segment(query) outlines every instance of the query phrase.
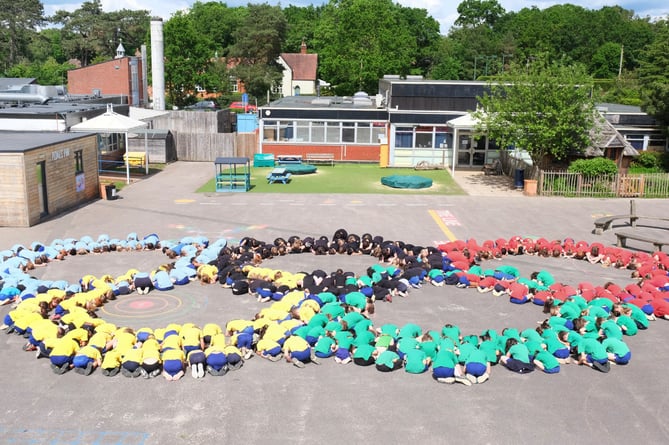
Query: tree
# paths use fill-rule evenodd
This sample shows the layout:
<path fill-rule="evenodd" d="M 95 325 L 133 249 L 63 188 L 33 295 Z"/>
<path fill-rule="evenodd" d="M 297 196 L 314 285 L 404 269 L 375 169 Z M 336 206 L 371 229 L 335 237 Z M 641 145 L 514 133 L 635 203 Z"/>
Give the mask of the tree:
<path fill-rule="evenodd" d="M 229 56 L 237 63 L 232 72 L 242 81 L 247 92 L 256 98 L 260 98 L 281 80 L 282 69 L 277 60 L 281 52 L 281 46 L 286 33 L 286 20 L 280 7 L 266 4 L 255 5 L 248 4 L 248 13 L 242 24 L 234 33 L 235 43 L 230 49 Z"/>
<path fill-rule="evenodd" d="M 181 106 L 194 102 L 193 96 L 197 86 L 201 86 L 214 56 L 211 45 L 211 41 L 202 33 L 197 30 L 188 14 L 178 10 L 169 20 L 164 23 L 164 46 L 166 91 L 170 102 L 174 105 Z"/>
<path fill-rule="evenodd" d="M 481 26 L 486 26 L 492 28 L 496 23 L 506 12 L 497 0 L 465 0 L 458 5 L 457 10 L 459 15 L 453 24 L 465 28 L 477 28 Z"/>
<path fill-rule="evenodd" d="M 472 114 L 479 122 L 476 131 L 486 133 L 489 138 L 495 140 L 500 147 L 515 146 L 528 152 L 535 166 L 541 167 L 548 158 L 563 159 L 567 154 L 580 153 L 590 144 L 590 134 L 595 122 L 595 111 L 594 104 L 590 96 L 591 80 L 580 65 L 565 65 L 557 63 L 547 63 L 539 60 L 529 64 L 513 64 L 510 70 L 504 73 L 499 81 L 489 84 L 489 92 L 478 98 L 482 107 Z"/>
<path fill-rule="evenodd" d="M 331 83 L 337 94 L 349 95 L 361 90 L 374 93 L 378 88 L 378 81 L 386 74 L 409 75 L 417 54 L 417 42 L 401 13 L 403 9 L 391 0 L 332 0 L 325 7 L 314 38 L 319 57 L 319 68 L 323 79 Z"/>
<path fill-rule="evenodd" d="M 220 57 L 227 56 L 229 49 L 234 43 L 235 39 L 234 34 L 237 29 L 240 28 L 248 13 L 247 8 L 243 7 L 238 7 L 230 8 L 226 4 L 211 1 L 206 3 L 195 2 L 188 13 L 188 17 L 192 21 L 194 28 L 209 40 L 210 48 L 212 54 L 216 54 Z"/>
<path fill-rule="evenodd" d="M 107 13 L 102 10 L 101 0 L 85 1 L 78 10 L 71 12 L 60 10 L 49 20 L 53 23 L 61 25 L 62 41 L 62 47 L 69 58 L 77 58 L 84 67 L 94 60 L 107 59 L 114 57 L 118 43 L 123 43 L 127 54 L 131 55 L 145 42 L 149 27 L 149 13 L 145 10 L 132 11 L 127 9 Z"/>
<path fill-rule="evenodd" d="M 4 69 L 6 69 L 27 55 L 27 47 L 38 26 L 42 24 L 44 20 L 43 13 L 43 4 L 38 0 L 15 0 L 2 2 L 0 9 L 0 54 L 5 64 Z"/>
<path fill-rule="evenodd" d="M 287 23 L 287 31 L 285 41 L 283 45 L 283 52 L 292 53 L 299 53 L 302 41 L 305 41 L 308 46 L 311 46 L 314 36 L 323 8 L 322 6 L 316 7 L 312 5 L 304 7 L 290 5 L 283 10 Z"/>
<path fill-rule="evenodd" d="M 646 112 L 654 117 L 666 127 L 669 126 L 669 20 L 664 20 L 657 23 L 657 33 L 654 42 L 648 46 L 642 57 L 641 64 L 638 70 L 641 89 L 642 103 L 642 109 Z"/>
<path fill-rule="evenodd" d="M 607 42 L 598 48 L 593 55 L 590 64 L 590 71 L 595 78 L 602 79 L 607 79 L 617 77 L 619 71 L 620 65 L 621 45 L 611 42 Z"/>
<path fill-rule="evenodd" d="M 70 58 L 76 58 L 81 62 L 82 66 L 86 66 L 104 47 L 102 27 L 103 15 L 101 0 L 85 1 L 80 8 L 72 12 L 62 10 L 58 10 L 50 20 L 54 23 L 62 25 L 61 31 L 63 36 L 62 41 L 63 47 Z"/>

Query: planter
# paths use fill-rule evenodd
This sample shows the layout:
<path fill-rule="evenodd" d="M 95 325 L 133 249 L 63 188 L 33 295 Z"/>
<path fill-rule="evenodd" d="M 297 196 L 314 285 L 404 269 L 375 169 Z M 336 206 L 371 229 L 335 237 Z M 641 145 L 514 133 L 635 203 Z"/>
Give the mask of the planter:
<path fill-rule="evenodd" d="M 533 179 L 525 179 L 524 182 L 524 194 L 527 196 L 536 196 L 537 194 L 537 187 L 538 181 Z"/>

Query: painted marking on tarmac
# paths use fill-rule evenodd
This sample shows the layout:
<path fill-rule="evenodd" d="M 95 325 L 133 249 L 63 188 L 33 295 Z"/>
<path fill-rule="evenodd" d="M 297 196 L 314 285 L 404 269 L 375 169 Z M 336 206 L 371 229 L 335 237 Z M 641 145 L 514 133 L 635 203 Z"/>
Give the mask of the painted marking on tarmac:
<path fill-rule="evenodd" d="M 398 205 L 394 203 L 377 203 L 376 205 L 379 207 L 392 207 Z"/>
<path fill-rule="evenodd" d="M 461 226 L 461 224 L 458 220 L 450 211 L 446 210 L 436 210 L 435 213 L 445 225 L 450 226 Z"/>
<path fill-rule="evenodd" d="M 409 207 L 424 207 L 428 205 L 427 203 L 408 203 L 406 204 L 402 204 Z"/>
<path fill-rule="evenodd" d="M 144 445 L 149 438 L 149 434 L 144 432 L 107 431 L 89 430 L 80 431 L 60 429 L 11 429 L 0 427 L 0 433 L 4 443 L 47 443 L 67 445 L 92 444 L 101 445 Z"/>
<path fill-rule="evenodd" d="M 193 199 L 176 199 L 174 202 L 177 204 L 186 204 L 191 203 L 196 201 Z"/>
<path fill-rule="evenodd" d="M 440 211 L 430 210 L 427 212 L 431 215 L 435 222 L 450 241 L 455 241 L 457 238 L 448 227 L 439 212 Z M 456 219 L 457 225 L 461 225 L 460 224 Z M 447 213 L 450 215 L 450 212 Z"/>

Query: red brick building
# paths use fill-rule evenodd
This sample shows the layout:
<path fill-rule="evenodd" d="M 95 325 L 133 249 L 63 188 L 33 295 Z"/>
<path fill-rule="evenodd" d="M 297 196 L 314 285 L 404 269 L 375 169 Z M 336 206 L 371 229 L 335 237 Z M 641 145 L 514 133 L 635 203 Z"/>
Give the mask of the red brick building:
<path fill-rule="evenodd" d="M 93 95 L 123 95 L 128 97 L 128 104 L 135 106 L 139 106 L 146 101 L 143 91 L 142 57 L 124 56 L 112 60 L 68 71 L 68 90 L 70 94 Z"/>

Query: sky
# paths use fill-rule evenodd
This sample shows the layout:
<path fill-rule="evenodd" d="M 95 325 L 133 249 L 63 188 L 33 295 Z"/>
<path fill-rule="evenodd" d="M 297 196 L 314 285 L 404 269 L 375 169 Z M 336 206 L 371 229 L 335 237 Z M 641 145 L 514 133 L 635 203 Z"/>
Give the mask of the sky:
<path fill-rule="evenodd" d="M 574 0 L 566 2 L 543 0 L 498 0 L 506 11 L 517 11 L 526 7 L 536 6 L 542 9 L 558 4 L 569 3 L 591 9 L 599 9 L 604 6 L 618 5 L 628 10 L 632 10 L 640 17 L 662 18 L 669 16 L 669 5 L 667 0 L 620 0 L 616 1 L 598 0 Z M 162 17 L 166 21 L 176 11 L 187 8 L 194 2 L 185 0 L 102 0 L 103 10 L 107 12 L 120 9 L 141 10 L 149 10 L 152 16 Z M 445 35 L 458 17 L 457 7 L 461 0 L 394 0 L 395 2 L 408 7 L 426 9 L 431 17 L 440 23 L 441 33 Z M 228 0 L 222 2 L 230 7 L 247 5 L 249 3 L 267 3 L 273 5 L 280 4 L 284 7 L 290 5 L 301 6 L 326 4 L 328 0 Z M 73 11 L 79 8 L 83 2 L 69 2 L 65 0 L 42 0 L 46 14 L 51 15 L 57 10 Z"/>

